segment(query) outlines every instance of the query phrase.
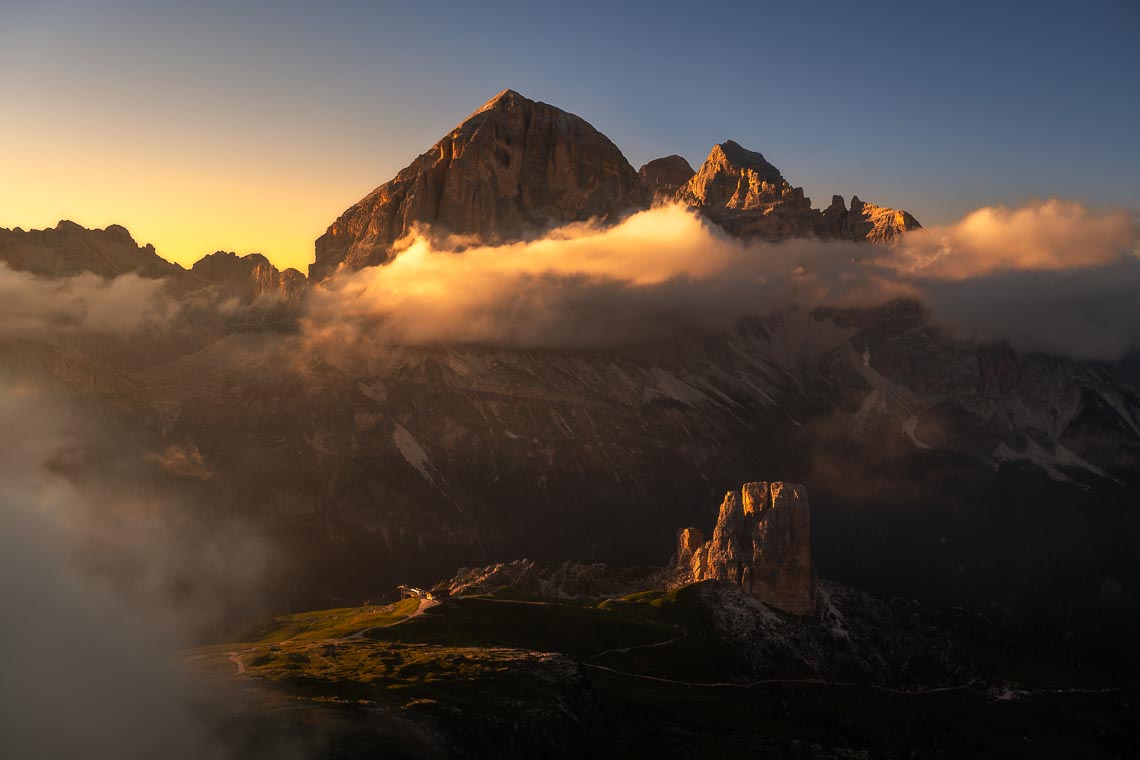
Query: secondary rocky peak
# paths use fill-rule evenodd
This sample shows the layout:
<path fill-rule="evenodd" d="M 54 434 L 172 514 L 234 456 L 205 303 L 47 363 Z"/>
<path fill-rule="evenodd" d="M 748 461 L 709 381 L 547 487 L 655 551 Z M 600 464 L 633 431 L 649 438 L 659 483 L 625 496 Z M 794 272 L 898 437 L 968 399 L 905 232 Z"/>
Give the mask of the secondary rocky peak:
<path fill-rule="evenodd" d="M 801 188 L 793 187 L 761 153 L 746 149 L 730 140 L 713 147 L 701 169 L 677 192 L 677 200 L 697 210 L 730 233 L 742 237 L 759 237 L 774 239 L 815 234 L 819 215 Z"/>
<path fill-rule="evenodd" d="M 678 535 L 678 549 L 674 561 L 680 583 L 714 580 L 739 587 L 747 593 L 772 607 L 800 615 L 813 613 L 815 608 L 815 577 L 810 550 L 810 507 L 806 489 L 801 485 L 776 481 L 745 483 L 739 492 L 729 491 L 722 502 L 712 538 L 702 544 L 700 531 L 694 528 L 683 529 Z"/>
<path fill-rule="evenodd" d="M 701 168 L 677 195 L 681 201 L 704 210 L 722 209 L 729 210 L 767 210 L 778 207 L 811 209 L 810 200 L 804 197 L 802 188 L 793 188 L 774 165 L 767 161 L 761 153 L 745 149 L 734 141 L 730 140 L 713 147 Z"/>
<path fill-rule="evenodd" d="M 744 170 L 757 174 L 762 180 L 774 184 L 786 182 L 778 169 L 764 158 L 761 153 L 749 150 L 732 140 L 728 140 L 713 147 L 706 163 L 729 170 L 733 169 Z"/>
<path fill-rule="evenodd" d="M 695 172 L 687 160 L 677 154 L 655 159 L 643 165 L 638 172 L 647 198 L 654 201 L 670 198 L 694 176 Z"/>
<path fill-rule="evenodd" d="M 454 234 L 472 236 L 483 242 L 505 242 L 539 234 L 550 227 L 593 218 L 608 221 L 642 204 L 640 179 L 618 148 L 584 119 L 545 103 L 531 100 L 512 90 L 505 90 L 486 103 L 402 171 L 346 211 L 316 242 L 316 259 L 309 272 L 317 280 L 327 277 L 340 266 L 355 268 L 386 263 L 393 255 L 393 244 L 416 226 L 435 236 Z"/>

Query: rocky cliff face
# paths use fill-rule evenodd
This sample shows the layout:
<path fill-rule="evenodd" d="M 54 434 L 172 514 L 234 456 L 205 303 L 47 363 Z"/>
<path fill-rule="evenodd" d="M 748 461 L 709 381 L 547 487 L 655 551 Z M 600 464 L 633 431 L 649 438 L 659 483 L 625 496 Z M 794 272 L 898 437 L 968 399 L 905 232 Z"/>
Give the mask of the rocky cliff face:
<path fill-rule="evenodd" d="M 507 89 L 488 102 L 388 182 L 346 211 L 316 242 L 316 259 L 309 272 L 316 281 L 330 275 L 341 263 L 352 269 L 387 262 L 392 255 L 392 245 L 415 225 L 430 227 L 434 234 L 474 235 L 482 242 L 510 241 L 541 232 L 549 227 L 593 218 L 610 219 L 642 204 L 639 177 L 616 146 L 582 118 L 547 104 L 531 100 Z"/>
<path fill-rule="evenodd" d="M 300 297 L 306 286 L 306 277 L 296 269 L 288 268 L 282 271 L 276 267 L 263 255 L 256 253 L 239 257 L 235 253 L 218 251 L 204 257 L 193 265 L 191 272 L 205 280 L 222 288 L 233 295 L 247 302 L 264 295 L 290 300 Z"/>
<path fill-rule="evenodd" d="M 775 608 L 797 615 L 812 614 L 815 609 L 815 575 L 812 563 L 810 537 L 810 508 L 806 489 L 800 485 L 781 482 L 755 482 L 744 484 L 739 494 L 731 490 L 725 496 L 711 540 L 700 545 L 701 532 L 690 527 L 679 532 L 675 564 L 680 571 L 676 582 L 687 583 L 705 580 L 716 580 L 740 588 L 753 597 Z"/>
<path fill-rule="evenodd" d="M 813 207 L 801 188 L 793 187 L 762 154 L 748 150 L 730 140 L 714 146 L 702 167 L 675 195 L 676 200 L 694 209 L 735 236 L 778 240 L 793 237 L 820 237 L 879 243 L 888 242 L 903 232 L 921 226 L 909 213 L 865 203 L 853 196 L 850 212 L 840 196 L 834 196 L 831 206 L 823 212 Z"/>

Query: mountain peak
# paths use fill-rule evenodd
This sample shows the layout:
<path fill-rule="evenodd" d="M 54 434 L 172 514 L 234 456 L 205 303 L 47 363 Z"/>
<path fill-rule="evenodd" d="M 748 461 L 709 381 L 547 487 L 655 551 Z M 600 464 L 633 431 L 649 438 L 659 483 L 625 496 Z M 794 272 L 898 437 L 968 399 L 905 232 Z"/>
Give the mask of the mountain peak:
<path fill-rule="evenodd" d="M 386 263 L 392 258 L 394 243 L 415 227 L 433 236 L 464 235 L 493 244 L 535 236 L 554 226 L 593 219 L 612 220 L 643 203 L 639 178 L 617 146 L 581 117 L 506 89 L 491 99 L 393 178 L 347 210 L 316 243 L 316 259 L 309 272 L 319 281 L 343 265 L 351 269 Z"/>
<path fill-rule="evenodd" d="M 527 98 L 516 91 L 508 88 L 503 90 L 487 101 L 470 115 L 473 116 L 491 110 L 503 108 L 509 108 L 521 104 L 532 104 L 535 102 Z"/>
<path fill-rule="evenodd" d="M 679 200 L 707 211 L 718 209 L 733 211 L 768 211 L 777 205 L 791 209 L 810 208 L 810 200 L 805 198 L 801 188 L 794 188 L 786 181 L 777 168 L 766 160 L 762 154 L 744 148 L 733 140 L 713 146 L 704 164 L 679 192 Z"/>
<path fill-rule="evenodd" d="M 714 161 L 739 169 L 748 170 L 757 174 L 762 181 L 774 184 L 779 184 L 785 181 L 779 170 L 773 165 L 759 152 L 748 150 L 733 140 L 728 140 L 713 147 L 710 152 L 709 161 Z"/>

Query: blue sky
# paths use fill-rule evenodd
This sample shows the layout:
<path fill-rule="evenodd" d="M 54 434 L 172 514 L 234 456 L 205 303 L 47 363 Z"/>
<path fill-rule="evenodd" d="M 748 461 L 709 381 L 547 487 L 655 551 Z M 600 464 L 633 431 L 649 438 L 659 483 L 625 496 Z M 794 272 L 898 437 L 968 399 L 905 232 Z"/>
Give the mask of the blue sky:
<path fill-rule="evenodd" d="M 43 226 L 65 216 L 96 227 L 121 222 L 174 259 L 191 260 L 215 248 L 262 252 L 294 266 L 311 260 L 312 241 L 343 209 L 396 172 L 485 100 L 506 86 L 582 115 L 614 140 L 636 167 L 652 157 L 678 152 L 697 166 L 713 143 L 730 138 L 763 153 L 820 205 L 836 193 L 909 209 L 925 224 L 948 222 L 981 205 L 1060 195 L 1099 207 L 1140 207 L 1140 4 L 1132 2 L 1036 3 L 718 3 L 319 3 L 5 2 L 0 6 L 0 88 L 8 104 L 0 138 L 10 156 L 8 189 L 0 192 L 0 226 Z"/>

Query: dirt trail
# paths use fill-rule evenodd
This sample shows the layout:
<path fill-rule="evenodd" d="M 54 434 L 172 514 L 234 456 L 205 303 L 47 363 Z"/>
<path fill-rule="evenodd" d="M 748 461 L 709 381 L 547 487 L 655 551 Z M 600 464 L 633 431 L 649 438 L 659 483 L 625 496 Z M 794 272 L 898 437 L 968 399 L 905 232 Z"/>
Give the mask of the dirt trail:
<path fill-rule="evenodd" d="M 581 662 L 585 663 L 611 653 L 627 653 L 635 650 L 659 647 L 663 647 L 684 639 L 688 636 L 687 629 L 682 627 L 682 633 L 678 636 L 664 641 L 635 645 L 619 648 L 613 648 L 602 651 L 589 657 Z"/>
<path fill-rule="evenodd" d="M 474 601 L 535 606 L 551 606 L 576 607 L 577 605 L 564 604 L 553 602 L 508 599 L 504 598 L 482 597 L 476 596 L 469 599 Z"/>
<path fill-rule="evenodd" d="M 761 679 L 748 682 L 689 682 L 648 675 L 625 672 L 604 666 L 582 662 L 582 666 L 623 676 L 690 687 L 747 688 L 772 684 L 790 684 L 844 687 L 866 688 L 893 694 L 912 696 L 959 691 L 969 688 L 977 682 L 976 678 L 963 685 L 914 690 L 903 690 L 871 684 L 852 682 L 838 682 L 819 679 Z"/>

